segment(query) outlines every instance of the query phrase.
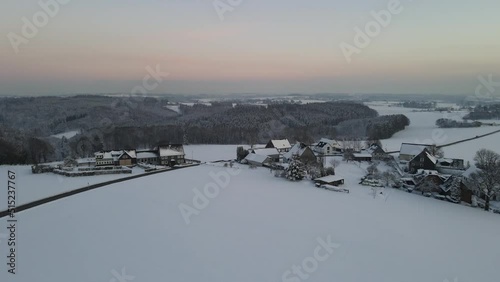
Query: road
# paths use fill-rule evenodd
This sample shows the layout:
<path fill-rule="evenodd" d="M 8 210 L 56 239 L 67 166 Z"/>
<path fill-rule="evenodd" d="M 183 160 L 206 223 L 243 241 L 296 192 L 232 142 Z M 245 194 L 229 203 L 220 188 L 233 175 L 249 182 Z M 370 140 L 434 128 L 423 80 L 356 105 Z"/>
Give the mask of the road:
<path fill-rule="evenodd" d="M 62 199 L 78 194 L 96 189 L 105 187 L 109 185 L 143 177 L 151 176 L 152 175 L 191 167 L 200 165 L 198 164 L 192 164 L 192 165 L 180 167 L 169 168 L 132 176 L 109 181 L 104 182 L 88 186 L 59 194 L 38 200 L 18 206 L 14 209 L 16 214 L 22 211 L 26 210 L 42 205 L 58 200 Z M 5 210 L 0 212 L 0 218 L 6 217 L 10 214 L 9 210 Z"/>

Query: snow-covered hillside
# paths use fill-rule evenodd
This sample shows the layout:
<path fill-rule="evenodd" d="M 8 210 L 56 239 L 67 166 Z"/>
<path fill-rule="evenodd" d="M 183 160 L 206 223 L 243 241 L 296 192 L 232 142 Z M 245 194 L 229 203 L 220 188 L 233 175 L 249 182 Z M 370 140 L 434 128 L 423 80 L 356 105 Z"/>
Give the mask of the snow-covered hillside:
<path fill-rule="evenodd" d="M 345 188 L 352 190 L 350 194 L 332 192 L 316 188 L 308 181 L 292 182 L 272 176 L 267 169 L 249 169 L 245 167 L 230 174 L 220 166 L 206 165 L 138 179 L 81 194 L 32 209 L 18 214 L 18 272 L 15 276 L 7 273 L 4 265 L 0 275 L 0 281 L 120 281 L 119 276 L 124 273 L 130 281 L 307 281 L 326 281 L 386 281 L 427 282 L 458 281 L 498 281 L 497 265 L 500 258 L 500 246 L 497 242 L 500 231 L 500 216 L 462 206 L 413 195 L 397 190 L 387 190 L 384 195 L 374 199 L 369 188 L 358 186 L 356 176 L 363 170 L 355 165 L 342 163 L 337 170 L 339 175 L 347 175 Z M 197 210 L 187 225 L 178 207 L 182 203 Z M 206 201 L 197 199 L 197 208 L 193 203 L 196 194 L 206 188 L 211 195 Z M 6 242 L 0 242 L 1 255 L 5 256 Z M 5 219 L 0 219 L 1 227 L 6 225 Z"/>

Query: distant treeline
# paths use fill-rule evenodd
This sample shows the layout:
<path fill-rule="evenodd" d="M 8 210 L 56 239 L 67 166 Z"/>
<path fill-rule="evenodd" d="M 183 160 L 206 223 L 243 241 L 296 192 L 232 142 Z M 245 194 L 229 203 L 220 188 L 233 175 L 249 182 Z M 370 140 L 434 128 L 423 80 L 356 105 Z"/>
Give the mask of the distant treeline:
<path fill-rule="evenodd" d="M 287 138 L 292 142 L 298 141 L 311 143 L 322 137 L 337 138 L 364 138 L 373 140 L 389 138 L 409 124 L 408 118 L 403 115 L 381 116 L 374 110 L 360 103 L 348 102 L 331 102 L 306 104 L 284 103 L 274 103 L 266 106 L 250 105 L 235 105 L 231 102 L 213 102 L 211 106 L 196 104 L 192 106 L 180 105 L 180 114 L 167 108 L 168 100 L 152 98 L 118 98 L 95 96 L 79 96 L 75 97 L 56 97 L 0 99 L 0 163 L 34 163 L 59 160 L 69 157 L 91 157 L 95 151 L 128 148 L 151 148 L 159 144 L 172 143 L 195 144 L 254 144 L 266 142 L 270 139 Z M 79 130 L 83 133 L 69 139 L 49 137 L 50 135 L 71 130 Z"/>
<path fill-rule="evenodd" d="M 464 128 L 479 127 L 483 124 L 480 122 L 465 122 L 448 119 L 441 118 L 436 121 L 436 125 L 441 128 Z"/>
<path fill-rule="evenodd" d="M 432 102 L 416 101 L 409 101 L 401 103 L 401 106 L 406 108 L 410 108 L 427 109 L 431 109 L 436 107 L 436 102 Z"/>
<path fill-rule="evenodd" d="M 464 117 L 464 119 L 471 120 L 477 120 L 484 119 L 482 120 L 495 119 L 500 119 L 500 104 L 495 104 L 493 105 L 479 105 L 474 108 L 471 112 Z"/>

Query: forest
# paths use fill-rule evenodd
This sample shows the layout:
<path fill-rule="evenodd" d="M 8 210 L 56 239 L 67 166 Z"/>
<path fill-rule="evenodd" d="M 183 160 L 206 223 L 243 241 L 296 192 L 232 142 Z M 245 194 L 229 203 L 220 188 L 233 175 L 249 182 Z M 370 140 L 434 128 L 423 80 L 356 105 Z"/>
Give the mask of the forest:
<path fill-rule="evenodd" d="M 335 138 L 363 138 L 373 140 L 389 138 L 409 124 L 408 118 L 403 115 L 381 116 L 374 110 L 360 103 L 343 101 L 305 104 L 283 102 L 263 105 L 229 102 L 213 102 L 209 105 L 201 104 L 177 104 L 179 111 L 171 110 L 168 98 L 137 97 L 79 96 L 69 97 L 11 98 L 0 99 L 0 164 L 35 163 L 59 160 L 69 157 L 91 157 L 94 152 L 103 150 L 151 148 L 160 144 L 176 143 L 189 144 L 265 144 L 269 139 L 288 138 L 291 142 L 300 141 L 309 144 L 322 137 Z M 75 136 L 58 138 L 52 135 L 66 132 L 77 129 L 80 133 Z"/>

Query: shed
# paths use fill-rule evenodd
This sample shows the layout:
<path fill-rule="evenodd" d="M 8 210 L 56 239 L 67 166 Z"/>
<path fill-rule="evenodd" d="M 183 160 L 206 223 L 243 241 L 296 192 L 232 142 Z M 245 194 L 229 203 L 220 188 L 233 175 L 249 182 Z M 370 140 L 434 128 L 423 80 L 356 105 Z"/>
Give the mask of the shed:
<path fill-rule="evenodd" d="M 323 177 L 314 179 L 314 182 L 317 184 L 323 185 L 328 184 L 328 185 L 339 186 L 344 184 L 344 180 L 342 177 L 334 175 L 331 175 Z"/>

